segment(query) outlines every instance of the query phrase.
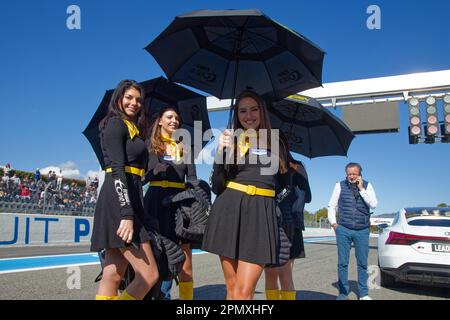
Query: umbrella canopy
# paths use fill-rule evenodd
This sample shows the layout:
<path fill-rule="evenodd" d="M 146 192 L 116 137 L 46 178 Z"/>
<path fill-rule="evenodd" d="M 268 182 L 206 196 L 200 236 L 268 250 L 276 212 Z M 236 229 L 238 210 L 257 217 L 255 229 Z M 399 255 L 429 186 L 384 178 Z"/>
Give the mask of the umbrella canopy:
<path fill-rule="evenodd" d="M 280 129 L 287 139 L 289 144 L 289 150 L 293 152 L 298 153 L 310 158 L 325 156 L 340 155 L 347 155 L 347 152 L 354 135 L 350 129 L 340 119 L 325 108 L 316 100 L 309 97 L 298 95 L 294 95 L 272 104 L 268 106 L 270 120 L 272 127 Z"/>
<path fill-rule="evenodd" d="M 272 20 L 258 10 L 199 10 L 179 16 L 153 41 L 145 48 L 156 60 L 170 80 L 194 87 L 222 99 L 233 98 L 245 89 L 250 89 L 261 95 L 272 96 L 280 99 L 303 90 L 320 86 L 322 82 L 322 69 L 324 53 L 319 47 L 300 34 Z"/>
<path fill-rule="evenodd" d="M 208 115 L 207 108 L 206 97 L 169 81 L 163 77 L 159 77 L 147 81 L 141 82 L 145 90 L 144 107 L 149 109 L 149 120 L 152 121 L 162 108 L 168 105 L 172 106 L 176 108 L 182 120 L 182 124 L 181 128 L 187 129 L 191 135 L 191 142 L 194 143 L 194 121 L 201 121 L 201 137 L 203 137 L 203 133 L 211 128 Z M 87 126 L 83 133 L 90 142 L 103 170 L 105 166 L 101 149 L 98 126 L 101 120 L 106 116 L 108 108 L 114 89 L 106 92 L 97 110 Z M 206 145 L 207 141 L 202 141 L 202 148 Z"/>

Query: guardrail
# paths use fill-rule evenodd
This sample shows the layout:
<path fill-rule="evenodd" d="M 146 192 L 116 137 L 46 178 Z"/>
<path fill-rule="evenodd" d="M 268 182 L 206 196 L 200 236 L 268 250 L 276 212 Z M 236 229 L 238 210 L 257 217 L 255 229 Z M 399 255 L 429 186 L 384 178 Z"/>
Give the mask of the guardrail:
<path fill-rule="evenodd" d="M 79 216 L 93 216 L 95 211 L 95 207 L 84 206 L 80 209 L 63 208 L 58 205 L 39 205 L 38 203 L 28 202 L 16 202 L 0 201 L 0 213 L 14 213 L 37 214 L 56 215 Z"/>

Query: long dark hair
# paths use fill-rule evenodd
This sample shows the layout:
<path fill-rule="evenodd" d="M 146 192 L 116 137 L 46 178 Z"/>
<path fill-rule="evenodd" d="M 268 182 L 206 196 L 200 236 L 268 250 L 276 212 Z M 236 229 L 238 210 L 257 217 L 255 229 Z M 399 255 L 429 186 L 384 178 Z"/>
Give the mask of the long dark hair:
<path fill-rule="evenodd" d="M 140 92 L 141 98 L 141 110 L 137 116 L 133 121 L 139 130 L 140 132 L 140 136 L 145 139 L 147 136 L 148 127 L 147 114 L 147 109 L 144 104 L 145 94 L 144 87 L 140 84 L 133 80 L 122 80 L 117 86 L 112 95 L 110 102 L 109 102 L 107 115 L 100 121 L 99 126 L 100 130 L 104 129 L 108 122 L 111 117 L 118 116 L 123 119 L 127 118 L 125 114 L 120 106 L 119 102 L 124 98 L 125 93 L 128 89 L 133 88 Z"/>
<path fill-rule="evenodd" d="M 271 130 L 272 128 L 267 108 L 266 101 L 259 95 L 255 92 L 250 90 L 245 90 L 236 98 L 236 102 L 233 107 L 233 118 L 232 122 L 233 126 L 233 129 L 243 129 L 238 117 L 238 110 L 240 102 L 245 98 L 251 98 L 256 101 L 259 107 L 260 117 L 260 124 L 258 129 L 267 129 L 268 132 L 267 137 L 267 149 L 271 149 Z M 284 143 L 280 140 L 279 157 L 279 172 L 283 174 L 287 172 L 287 155 L 288 149 Z M 235 170 L 237 166 L 233 165 L 225 165 L 225 170 Z M 235 162 L 237 155 L 237 145 L 235 142 L 234 146 L 234 150 Z"/>

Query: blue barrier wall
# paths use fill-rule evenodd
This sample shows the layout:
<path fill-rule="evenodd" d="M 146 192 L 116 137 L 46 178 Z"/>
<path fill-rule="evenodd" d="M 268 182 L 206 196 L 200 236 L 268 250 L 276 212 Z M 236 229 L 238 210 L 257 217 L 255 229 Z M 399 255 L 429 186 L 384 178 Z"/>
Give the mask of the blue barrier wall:
<path fill-rule="evenodd" d="M 9 213 L 0 213 L 0 247 L 17 246 L 47 245 L 84 244 L 89 244 L 92 230 L 93 217 L 84 217 L 53 215 L 25 214 Z"/>

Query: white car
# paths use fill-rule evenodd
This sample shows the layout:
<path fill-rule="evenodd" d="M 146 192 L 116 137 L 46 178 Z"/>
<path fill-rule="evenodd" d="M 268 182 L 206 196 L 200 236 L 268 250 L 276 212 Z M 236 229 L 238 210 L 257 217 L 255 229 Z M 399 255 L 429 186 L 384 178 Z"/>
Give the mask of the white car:
<path fill-rule="evenodd" d="M 397 213 L 391 226 L 384 224 L 379 226 L 381 232 L 378 239 L 378 262 L 381 274 L 381 286 L 391 286 L 397 281 L 417 283 L 440 286 L 450 287 L 450 207 L 445 208 L 433 207 L 424 207 L 422 208 L 404 208 Z"/>

